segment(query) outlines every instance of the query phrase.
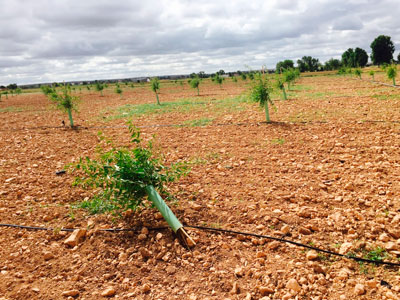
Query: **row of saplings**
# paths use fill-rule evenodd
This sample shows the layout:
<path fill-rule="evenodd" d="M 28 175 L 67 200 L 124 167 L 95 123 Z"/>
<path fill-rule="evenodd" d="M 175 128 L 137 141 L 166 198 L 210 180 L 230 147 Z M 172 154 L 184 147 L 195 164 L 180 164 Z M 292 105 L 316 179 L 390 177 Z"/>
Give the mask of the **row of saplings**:
<path fill-rule="evenodd" d="M 168 166 L 164 165 L 161 157 L 156 155 L 151 140 L 146 144 L 140 139 L 140 130 L 130 124 L 129 129 L 134 148 L 116 147 L 113 142 L 101 136 L 100 144 L 97 148 L 97 154 L 95 158 L 83 157 L 76 163 L 68 165 L 68 169 L 77 175 L 74 184 L 98 192 L 89 200 L 80 203 L 76 206 L 87 209 L 92 213 L 111 212 L 115 214 L 120 214 L 128 210 L 134 211 L 138 208 L 144 206 L 155 206 L 178 237 L 185 245 L 190 246 L 195 244 L 177 218 L 173 213 L 160 195 L 169 198 L 174 198 L 168 191 L 166 184 L 173 182 L 189 172 L 188 164 L 184 162 L 175 163 Z M 49 86 L 43 86 L 42 90 L 57 107 L 67 112 L 71 123 L 71 127 L 74 127 L 72 116 L 72 110 L 76 109 L 76 103 L 78 97 L 71 95 L 71 86 L 63 85 L 59 90 Z M 257 75 L 250 93 L 252 99 L 265 107 L 267 119 L 269 123 L 268 103 L 273 105 L 270 95 L 270 90 L 266 76 Z M 291 83 L 296 77 L 295 71 L 291 70 L 283 73 L 283 77 L 278 77 L 276 81 L 277 87 L 284 91 L 284 82 Z M 157 78 L 152 86 L 153 91 L 157 91 L 159 87 Z M 191 82 L 198 79 L 194 78 Z"/>
<path fill-rule="evenodd" d="M 393 65 L 382 65 L 382 69 L 385 73 L 388 79 L 392 81 L 394 86 L 396 86 L 396 81 L 395 81 L 397 74 L 397 69 L 396 65 L 391 64 Z M 342 68 L 338 70 L 338 74 L 342 75 L 349 74 L 353 74 L 360 78 L 361 80 L 362 76 L 362 72 L 363 73 L 361 68 L 357 68 L 353 70 L 352 68 Z M 373 82 L 374 80 L 375 82 L 375 71 L 371 69 L 368 73 L 371 77 Z"/>
<path fill-rule="evenodd" d="M 66 112 L 67 112 L 71 128 L 75 128 L 72 115 L 72 110 L 77 111 L 77 104 L 79 100 L 78 96 L 72 94 L 71 89 L 71 85 L 65 84 L 58 89 L 56 87 L 45 85 L 41 87 L 42 92 L 54 103 L 55 103 L 57 108 Z M 252 75 L 253 84 L 250 93 L 250 98 L 254 101 L 259 103 L 265 110 L 266 118 L 266 122 L 270 123 L 269 109 L 268 105 L 270 104 L 275 108 L 274 104 L 270 96 L 271 90 L 266 76 L 260 73 L 256 73 Z M 285 87 L 285 82 L 290 90 L 291 85 L 300 75 L 299 69 L 289 69 L 283 71 L 281 75 L 277 74 L 275 82 L 275 86 L 282 91 L 282 97 L 285 101 L 287 97 Z M 157 105 L 161 105 L 158 94 L 160 87 L 160 80 L 156 77 L 150 81 L 151 90 L 156 94 Z M 197 93 L 199 96 L 199 86 L 202 80 L 202 79 L 196 76 L 188 80 L 189 85 L 193 88 L 197 89 Z M 217 74 L 211 80 L 221 86 L 224 78 Z M 96 90 L 100 92 L 102 97 L 104 85 L 98 82 L 95 86 Z M 115 89 L 115 93 L 122 95 L 122 90 L 119 84 L 117 82 Z"/>

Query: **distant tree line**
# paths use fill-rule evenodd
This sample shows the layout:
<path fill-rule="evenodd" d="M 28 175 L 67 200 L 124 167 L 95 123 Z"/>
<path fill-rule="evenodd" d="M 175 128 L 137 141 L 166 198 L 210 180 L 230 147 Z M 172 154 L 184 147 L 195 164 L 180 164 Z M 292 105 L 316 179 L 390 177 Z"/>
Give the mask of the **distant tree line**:
<path fill-rule="evenodd" d="M 319 60 L 310 56 L 304 56 L 300 59 L 297 60 L 297 67 L 300 72 L 311 72 L 327 70 L 328 71 L 333 70 L 337 70 L 343 67 L 348 68 L 353 68 L 364 67 L 367 65 L 369 56 L 365 50 L 357 47 L 355 49 L 351 48 L 347 49 L 342 55 L 340 59 L 331 58 L 323 64 L 319 62 Z M 370 59 L 374 65 L 390 64 L 395 62 L 393 56 L 395 48 L 390 36 L 380 35 L 371 43 L 371 54 Z M 281 73 L 287 70 L 295 68 L 294 61 L 287 59 L 276 63 L 276 73 Z M 400 63 L 400 52 L 397 57 L 397 63 Z"/>

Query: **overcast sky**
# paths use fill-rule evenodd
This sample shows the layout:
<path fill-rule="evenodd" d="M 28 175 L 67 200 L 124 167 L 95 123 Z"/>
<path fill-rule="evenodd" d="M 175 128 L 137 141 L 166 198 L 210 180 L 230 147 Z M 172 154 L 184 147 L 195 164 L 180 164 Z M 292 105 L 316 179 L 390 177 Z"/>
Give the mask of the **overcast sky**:
<path fill-rule="evenodd" d="M 396 47 L 395 57 L 400 50 L 400 0 L 336 0 L 314 1 L 278 0 L 196 0 L 141 0 L 0 0 L 0 85 L 93 79 L 119 78 L 174 74 L 186 74 L 199 71 L 214 72 L 223 69 L 227 71 L 258 69 L 263 65 L 273 69 L 277 62 L 284 59 L 296 60 L 308 54 L 324 62 L 332 57 L 339 58 L 347 48 L 361 47 L 370 53 L 370 44 L 379 34 L 390 35 Z"/>

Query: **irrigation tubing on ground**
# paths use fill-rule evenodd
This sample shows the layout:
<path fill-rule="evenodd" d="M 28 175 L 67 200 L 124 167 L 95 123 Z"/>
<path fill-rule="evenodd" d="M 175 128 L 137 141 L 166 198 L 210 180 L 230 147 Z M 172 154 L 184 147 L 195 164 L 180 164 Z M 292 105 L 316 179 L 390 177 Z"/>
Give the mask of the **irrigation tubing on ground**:
<path fill-rule="evenodd" d="M 305 248 L 331 255 L 349 259 L 359 262 L 400 267 L 400 263 L 389 262 L 385 261 L 379 261 L 362 258 L 351 255 L 347 255 L 338 253 L 320 248 L 305 244 L 282 238 L 275 237 L 271 236 L 239 231 L 216 228 L 203 226 L 187 225 L 187 224 L 183 227 L 206 231 L 224 233 L 234 235 L 240 235 L 266 239 L 277 241 L 279 242 L 291 244 L 296 246 Z M 6 227 L 24 229 L 31 230 L 54 231 L 58 230 L 61 231 L 72 232 L 78 228 L 63 228 L 59 229 L 55 228 L 40 227 L 34 226 L 28 226 L 12 224 L 0 224 L 0 227 Z M 97 231 L 117 233 L 122 232 L 139 232 L 141 228 L 111 228 L 109 229 L 97 229 Z M 147 229 L 151 231 L 165 230 L 170 227 L 154 227 Z"/>
<path fill-rule="evenodd" d="M 389 84 L 377 81 L 364 79 L 360 78 L 355 78 L 353 79 L 360 80 L 366 82 L 370 82 L 375 84 L 382 85 L 394 88 L 400 88 L 400 86 L 396 85 Z"/>
<path fill-rule="evenodd" d="M 70 129 L 69 127 L 59 126 L 40 126 L 36 127 L 16 128 L 4 128 L 0 129 L 0 131 L 19 131 L 40 129 L 44 130 L 49 129 L 62 129 L 60 128 Z M 239 126 L 254 125 L 259 126 L 266 122 L 257 122 L 253 123 L 247 122 L 241 123 L 221 123 L 213 124 L 202 126 L 195 126 L 198 127 L 207 127 L 230 126 Z M 287 122 L 281 121 L 273 121 L 269 124 L 329 124 L 329 121 L 291 121 Z M 107 129 L 128 128 L 128 125 L 117 125 L 113 126 L 77 126 L 73 129 L 77 130 L 86 129 Z M 150 125 L 139 125 L 135 127 L 142 128 L 150 128 L 173 127 L 179 128 L 186 127 L 192 127 L 184 124 L 154 124 Z M 400 121 L 394 120 L 361 120 L 363 121 L 344 122 L 340 122 L 345 124 L 362 123 L 383 123 L 396 124 L 400 123 Z"/>

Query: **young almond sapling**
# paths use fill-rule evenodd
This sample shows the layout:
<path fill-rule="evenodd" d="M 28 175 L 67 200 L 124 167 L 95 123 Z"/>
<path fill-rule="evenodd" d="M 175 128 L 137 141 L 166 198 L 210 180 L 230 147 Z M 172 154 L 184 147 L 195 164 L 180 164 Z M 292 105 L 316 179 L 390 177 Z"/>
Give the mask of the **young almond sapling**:
<path fill-rule="evenodd" d="M 375 81 L 374 76 L 375 73 L 372 69 L 369 73 L 369 74 L 372 78 L 372 81 Z"/>
<path fill-rule="evenodd" d="M 122 98 L 123 91 L 118 83 L 117 83 L 115 88 L 115 92 L 120 95 L 121 100 Z"/>
<path fill-rule="evenodd" d="M 223 76 L 222 78 L 218 73 L 216 74 L 212 77 L 212 81 L 216 83 L 217 84 L 219 84 L 220 88 L 222 88 L 222 84 L 224 80 Z"/>
<path fill-rule="evenodd" d="M 284 71 L 283 74 L 284 81 L 286 82 L 288 86 L 288 90 L 290 90 L 291 86 L 291 83 L 294 82 L 295 78 L 295 73 L 293 69 L 288 69 Z"/>
<path fill-rule="evenodd" d="M 151 79 L 151 90 L 156 94 L 157 104 L 160 105 L 161 105 L 159 99 L 158 90 L 159 92 L 160 86 L 160 82 L 158 78 L 157 77 L 153 77 L 155 78 Z"/>
<path fill-rule="evenodd" d="M 266 121 L 268 123 L 270 123 L 269 108 L 269 104 L 271 104 L 274 108 L 274 104 L 270 96 L 270 87 L 269 89 L 267 78 L 263 78 L 263 76 L 259 75 L 255 81 L 252 88 L 250 93 L 250 97 L 254 102 L 258 102 L 260 106 L 264 108 L 265 109 Z"/>
<path fill-rule="evenodd" d="M 286 100 L 287 100 L 287 97 L 284 84 L 284 80 L 278 75 L 276 77 L 276 82 L 275 80 L 276 87 L 282 91 L 283 95 L 283 99 Z"/>
<path fill-rule="evenodd" d="M 395 65 L 391 65 L 387 67 L 386 70 L 387 77 L 393 81 L 393 85 L 396 86 L 395 77 L 396 79 L 397 73 L 397 69 Z"/>
<path fill-rule="evenodd" d="M 201 81 L 199 77 L 197 76 L 193 77 L 195 78 L 190 79 L 190 82 L 189 83 L 192 88 L 197 89 L 197 94 L 199 97 L 199 86 Z"/>
<path fill-rule="evenodd" d="M 103 92 L 104 86 L 102 83 L 98 82 L 97 81 L 95 87 L 96 91 L 100 92 L 100 95 L 103 96 Z"/>
<path fill-rule="evenodd" d="M 69 119 L 71 128 L 74 128 L 74 124 L 72 116 L 72 110 L 76 110 L 76 104 L 79 99 L 77 96 L 72 96 L 71 94 L 71 90 L 69 86 L 64 85 L 62 88 L 61 93 L 57 92 L 55 88 L 49 88 L 51 89 L 48 93 L 47 95 L 50 100 L 56 104 L 57 108 L 58 108 L 67 112 L 68 114 Z"/>
<path fill-rule="evenodd" d="M 97 193 L 91 200 L 83 202 L 80 206 L 89 209 L 91 213 L 99 213 L 108 211 L 119 214 L 128 210 L 134 211 L 138 208 L 144 206 L 148 206 L 145 200 L 146 196 L 151 202 L 158 209 L 175 233 L 182 236 L 188 242 L 194 243 L 185 233 L 182 225 L 158 193 L 157 190 L 162 194 L 167 195 L 166 183 L 172 182 L 178 179 L 183 175 L 187 174 L 188 170 L 187 165 L 183 163 L 178 163 L 172 164 L 168 167 L 163 164 L 161 158 L 154 153 L 152 140 L 145 146 L 140 137 L 140 130 L 130 124 L 131 141 L 134 147 L 130 148 L 122 147 L 116 148 L 109 140 L 108 144 L 112 146 L 111 150 L 105 151 L 99 146 L 96 160 L 88 157 L 82 158 L 75 164 L 71 166 L 73 171 L 77 170 L 80 174 L 75 179 L 75 185 L 80 185 L 87 189 L 94 189 Z"/>

